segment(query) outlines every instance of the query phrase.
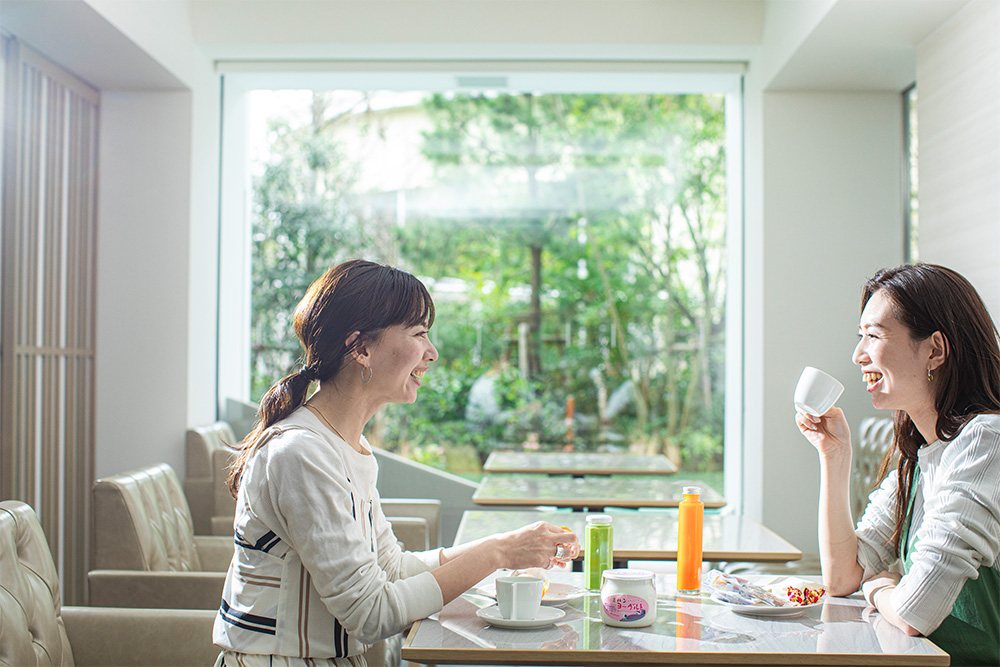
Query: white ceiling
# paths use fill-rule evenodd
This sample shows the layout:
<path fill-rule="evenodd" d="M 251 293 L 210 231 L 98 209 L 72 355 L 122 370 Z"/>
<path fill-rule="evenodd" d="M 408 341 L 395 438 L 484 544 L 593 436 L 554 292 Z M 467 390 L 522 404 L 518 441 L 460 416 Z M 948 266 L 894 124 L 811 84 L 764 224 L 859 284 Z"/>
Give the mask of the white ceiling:
<path fill-rule="evenodd" d="M 113 26 L 89 5 L 81 0 L 0 0 L 0 27 L 61 65 L 92 86 L 100 90 L 137 89 L 175 89 L 184 87 L 180 80 Z"/>
<path fill-rule="evenodd" d="M 969 1 L 967 0 L 837 0 L 810 33 L 804 35 L 800 46 L 783 65 L 767 86 L 769 90 L 903 90 L 915 81 L 915 47 Z M 772 5 L 791 0 L 771 0 Z"/>
<path fill-rule="evenodd" d="M 170 72 L 171 65 L 152 57 L 142 35 L 115 24 L 115 11 L 135 17 L 139 7 L 149 14 L 155 31 L 155 8 L 181 4 L 190 19 L 182 39 L 165 35 L 157 47 L 162 57 L 163 43 L 194 44 L 199 58 L 228 62 L 344 60 L 538 60 L 747 62 L 766 74 L 762 83 L 768 90 L 901 90 L 915 79 L 915 46 L 970 0 L 0 0 L 0 25 L 100 89 L 150 89 L 182 87 L 181 77 Z"/>

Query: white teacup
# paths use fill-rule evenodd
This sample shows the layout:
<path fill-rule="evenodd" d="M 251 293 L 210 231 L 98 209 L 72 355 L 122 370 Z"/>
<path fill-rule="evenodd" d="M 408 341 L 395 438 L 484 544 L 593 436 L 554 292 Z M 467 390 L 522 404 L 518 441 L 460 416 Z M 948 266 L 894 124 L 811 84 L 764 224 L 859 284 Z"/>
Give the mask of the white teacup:
<path fill-rule="evenodd" d="M 527 576 L 505 576 L 496 579 L 496 593 L 499 610 L 502 617 L 509 620 L 532 620 L 536 618 L 540 605 L 543 592 L 544 581 L 540 578 Z"/>
<path fill-rule="evenodd" d="M 820 416 L 826 413 L 833 406 L 844 390 L 844 386 L 837 380 L 828 374 L 811 366 L 806 366 L 802 372 L 795 389 L 794 396 L 795 408 L 814 416 Z"/>

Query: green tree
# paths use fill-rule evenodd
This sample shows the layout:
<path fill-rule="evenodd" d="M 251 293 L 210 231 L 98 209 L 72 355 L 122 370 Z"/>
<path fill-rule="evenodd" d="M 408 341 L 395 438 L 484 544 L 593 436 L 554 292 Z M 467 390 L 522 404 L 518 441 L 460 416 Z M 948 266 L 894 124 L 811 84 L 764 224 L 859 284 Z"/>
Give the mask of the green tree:
<path fill-rule="evenodd" d="M 355 108 L 334 112 L 330 95 L 315 92 L 312 97 L 307 122 L 297 125 L 282 116 L 269 123 L 270 153 L 253 183 L 251 297 L 253 317 L 251 333 L 251 396 L 257 401 L 271 384 L 291 369 L 298 361 L 301 349 L 292 327 L 293 310 L 310 283 L 331 266 L 357 254 L 365 244 L 363 230 L 352 210 L 351 199 L 358 171 L 335 136 L 338 124 L 355 112 Z"/>
<path fill-rule="evenodd" d="M 577 393 L 591 393 L 590 409 L 597 411 L 592 368 L 612 385 L 628 380 L 634 388 L 636 434 L 663 450 L 696 425 L 708 425 L 721 446 L 721 383 L 723 358 L 725 247 L 724 116 L 721 97 L 636 95 L 436 95 L 426 105 L 435 127 L 425 134 L 425 155 L 436 165 L 438 181 L 476 194 L 479 212 L 464 219 L 442 218 L 424 220 L 418 237 L 404 240 L 407 256 L 429 276 L 445 270 L 481 288 L 489 281 L 500 296 L 528 283 L 531 298 L 527 316 L 514 313 L 508 300 L 484 304 L 483 311 L 507 322 L 527 321 L 532 328 L 532 358 L 545 359 L 543 308 L 557 337 L 566 328 L 586 345 L 553 347 L 553 361 L 532 364 L 535 380 Z M 497 338 L 512 338 L 508 327 Z"/>
<path fill-rule="evenodd" d="M 329 94 L 316 94 L 305 123 L 280 120 L 271 126 L 271 153 L 255 182 L 253 292 L 254 397 L 295 363 L 300 350 L 291 332 L 291 312 L 307 285 L 330 265 L 354 255 L 398 264 L 424 278 L 437 294 L 438 320 L 431 334 L 442 355 L 415 405 L 387 406 L 368 429 L 371 442 L 392 448 L 410 446 L 412 455 L 431 462 L 457 443 L 474 446 L 483 458 L 495 444 L 515 442 L 534 431 L 545 440 L 563 439 L 566 398 L 577 400 L 576 433 L 594 441 L 611 438 L 614 431 L 657 452 L 679 450 L 686 464 L 714 468 L 721 464 L 724 353 L 725 241 L 725 129 L 722 96 L 604 95 L 434 95 L 422 105 L 432 127 L 423 135 L 423 154 L 434 167 L 433 179 L 406 197 L 422 203 L 408 210 L 404 227 L 377 202 L 396 201 L 396 192 L 359 192 L 359 163 L 365 156 L 348 156 L 343 137 L 392 120 L 372 112 L 364 95 L 352 106 L 342 106 Z M 464 413 L 472 383 L 486 372 L 495 379 L 503 419 L 471 429 Z M 517 374 L 520 325 L 530 329 L 529 379 Z M 631 402 L 612 416 L 607 406 L 609 394 L 631 388 Z M 465 288 L 448 295 L 440 289 L 451 278 Z"/>

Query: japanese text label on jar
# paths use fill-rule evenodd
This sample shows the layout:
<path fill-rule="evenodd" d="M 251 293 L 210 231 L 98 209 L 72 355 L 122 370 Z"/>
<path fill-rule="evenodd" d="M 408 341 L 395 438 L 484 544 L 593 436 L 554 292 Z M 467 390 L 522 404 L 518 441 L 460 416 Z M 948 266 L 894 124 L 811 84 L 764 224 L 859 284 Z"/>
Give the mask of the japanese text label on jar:
<path fill-rule="evenodd" d="M 587 516 L 584 571 L 586 588 L 596 590 L 602 585 L 602 573 L 612 567 L 612 517 L 605 514 L 593 514 Z"/>
<path fill-rule="evenodd" d="M 604 572 L 600 593 L 602 621 L 606 624 L 617 627 L 644 627 L 652 624 L 656 618 L 656 595 L 653 572 L 636 569 L 609 569 Z"/>

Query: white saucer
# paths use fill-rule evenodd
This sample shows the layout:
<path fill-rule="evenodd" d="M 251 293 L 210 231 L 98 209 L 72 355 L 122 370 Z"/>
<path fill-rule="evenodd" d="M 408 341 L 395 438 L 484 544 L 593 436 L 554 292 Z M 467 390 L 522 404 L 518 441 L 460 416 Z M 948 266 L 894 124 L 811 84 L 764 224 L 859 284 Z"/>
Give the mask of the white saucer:
<path fill-rule="evenodd" d="M 715 600 L 721 605 L 729 609 L 735 613 L 748 616 L 769 617 L 793 617 L 801 615 L 812 609 L 822 607 L 826 600 L 825 599 L 809 605 L 773 607 L 763 604 L 756 605 L 743 605 L 725 602 L 720 600 Z"/>
<path fill-rule="evenodd" d="M 478 609 L 476 613 L 480 619 L 494 626 L 513 629 L 532 629 L 545 627 L 554 623 L 563 618 L 566 614 L 563 610 L 552 607 L 540 607 L 538 614 L 535 619 L 525 620 L 515 620 L 502 618 L 497 605 Z"/>
<path fill-rule="evenodd" d="M 542 604 L 548 606 L 562 606 L 573 600 L 580 598 L 586 595 L 587 591 L 579 587 L 565 583 L 551 582 L 541 601 Z M 496 591 L 495 584 L 491 583 L 482 586 L 477 589 L 481 594 L 491 598 L 496 599 Z"/>

